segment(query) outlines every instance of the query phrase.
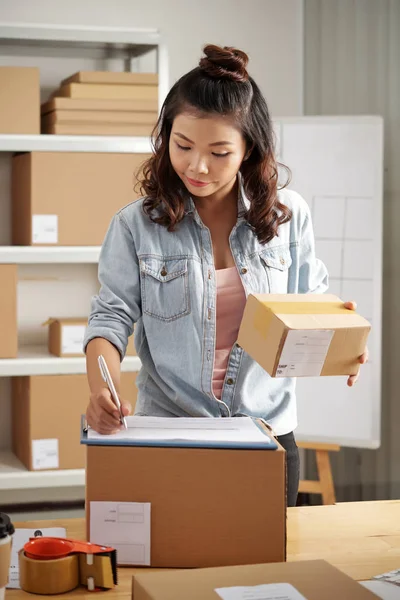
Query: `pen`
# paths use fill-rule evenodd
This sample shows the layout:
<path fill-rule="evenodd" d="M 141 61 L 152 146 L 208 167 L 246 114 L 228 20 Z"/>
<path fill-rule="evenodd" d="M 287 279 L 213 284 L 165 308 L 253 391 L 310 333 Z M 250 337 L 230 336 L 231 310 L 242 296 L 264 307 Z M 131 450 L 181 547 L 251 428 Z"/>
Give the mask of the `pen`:
<path fill-rule="evenodd" d="M 99 368 L 104 381 L 106 382 L 110 392 L 113 400 L 119 411 L 120 415 L 120 422 L 127 430 L 127 425 L 126 420 L 122 413 L 122 409 L 121 404 L 109 371 L 108 367 L 104 358 L 101 354 L 98 359 Z"/>

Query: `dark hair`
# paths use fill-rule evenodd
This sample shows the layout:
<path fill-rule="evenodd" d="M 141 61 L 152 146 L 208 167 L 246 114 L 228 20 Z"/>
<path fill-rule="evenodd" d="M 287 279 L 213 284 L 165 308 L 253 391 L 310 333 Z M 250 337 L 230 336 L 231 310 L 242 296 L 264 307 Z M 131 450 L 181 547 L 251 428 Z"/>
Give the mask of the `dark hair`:
<path fill-rule="evenodd" d="M 169 154 L 169 140 L 174 119 L 180 113 L 193 110 L 203 114 L 233 115 L 239 124 L 247 144 L 249 155 L 240 168 L 245 193 L 250 202 L 250 207 L 245 216 L 261 243 L 266 243 L 276 236 L 279 225 L 291 220 L 291 210 L 278 201 L 278 168 L 275 156 L 273 127 L 266 102 L 259 88 L 247 72 L 248 57 L 243 51 L 229 47 L 207 45 L 204 49 L 205 56 L 199 61 L 199 66 L 180 78 L 170 90 L 163 104 L 158 122 L 153 133 L 153 155 L 145 162 L 139 183 L 141 192 L 145 197 L 143 209 L 153 222 L 163 225 L 171 232 L 185 216 L 185 199 L 188 195 L 186 188 L 172 167 Z M 290 171 L 282 165 L 289 175 Z M 288 176 L 285 186 L 290 181 Z"/>

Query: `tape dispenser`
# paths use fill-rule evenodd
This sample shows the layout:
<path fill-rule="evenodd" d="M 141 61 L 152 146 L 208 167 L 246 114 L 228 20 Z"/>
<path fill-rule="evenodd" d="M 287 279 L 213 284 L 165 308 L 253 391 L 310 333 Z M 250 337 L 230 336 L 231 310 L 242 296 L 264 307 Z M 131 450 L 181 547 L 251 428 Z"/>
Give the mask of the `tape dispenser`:
<path fill-rule="evenodd" d="M 19 552 L 20 588 L 27 592 L 46 595 L 64 593 L 82 585 L 87 587 L 89 591 L 95 591 L 113 588 L 117 583 L 117 569 L 116 550 L 112 548 L 75 540 L 51 537 L 38 537 L 30 539 Z"/>

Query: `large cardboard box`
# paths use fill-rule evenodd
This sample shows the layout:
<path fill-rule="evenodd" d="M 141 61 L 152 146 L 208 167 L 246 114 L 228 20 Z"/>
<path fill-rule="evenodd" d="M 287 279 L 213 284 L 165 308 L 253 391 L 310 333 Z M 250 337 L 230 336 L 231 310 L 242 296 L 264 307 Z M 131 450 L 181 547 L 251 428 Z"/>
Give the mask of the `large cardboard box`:
<path fill-rule="evenodd" d="M 81 415 L 85 413 L 89 398 L 89 391 L 86 374 L 77 375 L 30 376 L 12 378 L 12 421 L 13 451 L 22 463 L 30 470 L 57 469 L 76 469 L 85 467 L 85 452 L 81 445 L 79 432 Z M 121 396 L 135 405 L 136 398 L 135 373 L 121 373 Z"/>
<path fill-rule="evenodd" d="M 90 536 L 91 502 L 127 502 L 150 503 L 151 531 L 150 565 L 154 567 L 202 567 L 284 561 L 286 557 L 286 494 L 285 451 L 280 447 L 276 450 L 229 449 L 88 445 L 86 477 L 86 519 L 88 540 Z"/>
<path fill-rule="evenodd" d="M 45 245 L 82 246 L 101 245 L 112 217 L 122 207 L 138 197 L 134 191 L 135 175 L 149 155 L 144 154 L 33 152 L 19 155 L 13 158 L 12 179 L 12 221 L 13 225 L 12 240 L 15 245 Z"/>
<path fill-rule="evenodd" d="M 331 376 L 338 375 L 356 375 L 360 367 L 359 358 L 365 350 L 371 326 L 368 321 L 354 311 L 344 308 L 344 303 L 335 295 L 302 294 L 296 295 L 292 294 L 280 295 L 257 294 L 248 296 L 238 336 L 238 344 L 273 377 Z"/>
<path fill-rule="evenodd" d="M 40 134 L 40 94 L 39 69 L 31 67 L 22 67 L 0 66 L 0 134 Z"/>
<path fill-rule="evenodd" d="M 275 564 L 264 564 L 183 571 L 147 573 L 134 575 L 132 589 L 132 600 L 216 600 L 220 598 L 236 600 L 244 600 L 248 598 L 295 600 L 333 600 L 373 600 L 377 597 L 358 583 L 325 561 L 317 560 Z M 298 592 L 295 596 L 293 589 L 282 587 L 269 588 L 269 594 L 257 586 L 284 584 L 289 585 Z M 243 587 L 242 593 L 234 595 L 234 591 L 230 588 Z"/>
<path fill-rule="evenodd" d="M 65 317 L 61 318 L 51 318 L 43 325 L 48 325 L 48 349 L 50 354 L 60 357 L 77 357 L 84 356 L 83 345 L 85 334 L 88 322 L 86 318 L 80 318 Z M 133 336 L 129 339 L 126 356 L 136 356 L 135 345 L 134 347 Z"/>
<path fill-rule="evenodd" d="M 0 269 L 0 358 L 16 358 L 18 350 L 17 311 L 17 265 L 0 264 Z"/>

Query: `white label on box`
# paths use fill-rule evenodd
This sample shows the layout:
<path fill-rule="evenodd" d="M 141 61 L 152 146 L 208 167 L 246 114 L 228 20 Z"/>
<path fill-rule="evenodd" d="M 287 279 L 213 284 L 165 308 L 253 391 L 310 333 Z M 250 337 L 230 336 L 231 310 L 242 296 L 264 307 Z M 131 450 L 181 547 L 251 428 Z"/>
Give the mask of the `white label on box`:
<path fill-rule="evenodd" d="M 83 342 L 86 329 L 86 325 L 61 325 L 61 350 L 62 354 L 83 354 Z"/>
<path fill-rule="evenodd" d="M 229 587 L 215 589 L 215 592 L 224 600 L 308 600 L 290 584 L 286 583 L 275 583 L 273 584 L 266 584 L 255 586 Z"/>
<path fill-rule="evenodd" d="M 32 244 L 58 244 L 58 215 L 38 215 L 36 214 L 32 216 Z"/>
<path fill-rule="evenodd" d="M 9 575 L 9 581 L 6 588 L 20 589 L 19 574 L 19 564 L 18 553 L 29 540 L 31 537 L 57 537 L 66 538 L 66 530 L 63 528 L 25 529 L 16 528 L 13 536 L 11 556 Z"/>
<path fill-rule="evenodd" d="M 90 542 L 113 547 L 117 550 L 117 565 L 143 565 L 150 566 L 150 523 L 151 503 L 119 502 L 104 502 L 90 501 Z"/>
<path fill-rule="evenodd" d="M 38 439 L 36 440 L 32 440 L 32 458 L 33 470 L 54 469 L 59 467 L 59 458 L 58 439 Z"/>
<path fill-rule="evenodd" d="M 312 377 L 320 375 L 334 334 L 334 330 L 289 330 L 282 350 L 278 366 L 276 372 L 276 377 Z"/>

